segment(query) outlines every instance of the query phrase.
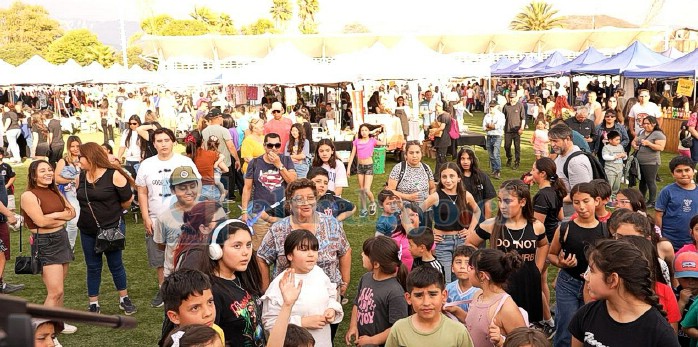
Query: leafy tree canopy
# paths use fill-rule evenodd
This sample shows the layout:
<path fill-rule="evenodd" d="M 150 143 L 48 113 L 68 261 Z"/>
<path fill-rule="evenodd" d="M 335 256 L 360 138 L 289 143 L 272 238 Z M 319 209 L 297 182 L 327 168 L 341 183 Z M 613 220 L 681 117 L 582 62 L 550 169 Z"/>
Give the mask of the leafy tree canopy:
<path fill-rule="evenodd" d="M 154 35 L 161 35 L 162 30 L 171 22 L 175 19 L 165 13 L 158 15 L 146 18 L 142 21 L 140 25 L 142 30 L 147 34 Z"/>
<path fill-rule="evenodd" d="M 50 44 L 45 55 L 46 61 L 56 64 L 62 64 L 72 58 L 81 65 L 85 66 L 95 60 L 96 56 L 94 53 L 97 50 L 103 53 L 103 45 L 98 39 L 96 35 L 87 29 L 77 29 L 66 32 L 65 35 Z"/>
<path fill-rule="evenodd" d="M 360 23 L 354 22 L 355 23 L 350 23 L 345 25 L 343 29 L 343 33 L 349 34 L 350 33 L 368 33 L 371 31 L 366 26 Z"/>
<path fill-rule="evenodd" d="M 6 62 L 16 66 L 20 65 L 25 62 L 33 56 L 39 54 L 39 52 L 32 44 L 21 42 L 13 43 L 0 46 L 0 59 Z"/>
<path fill-rule="evenodd" d="M 166 36 L 192 36 L 203 35 L 209 33 L 208 28 L 205 23 L 193 19 L 187 20 L 181 20 L 175 19 L 169 23 L 161 30 L 160 34 Z"/>
<path fill-rule="evenodd" d="M 59 22 L 49 17 L 48 11 L 44 7 L 37 5 L 29 5 L 18 1 L 14 3 L 8 8 L 0 9 L 0 41 L 0 45 L 6 45 L 20 43 L 30 44 L 37 52 L 44 53 L 50 43 L 62 35 Z M 26 51 L 26 46 L 20 49 L 15 49 L 15 51 Z M 21 56 L 16 58 L 21 60 Z"/>
<path fill-rule="evenodd" d="M 271 20 L 264 18 L 260 18 L 255 22 L 249 25 L 242 28 L 242 34 L 247 35 L 259 35 L 267 33 L 273 34 L 278 32 L 274 24 Z"/>

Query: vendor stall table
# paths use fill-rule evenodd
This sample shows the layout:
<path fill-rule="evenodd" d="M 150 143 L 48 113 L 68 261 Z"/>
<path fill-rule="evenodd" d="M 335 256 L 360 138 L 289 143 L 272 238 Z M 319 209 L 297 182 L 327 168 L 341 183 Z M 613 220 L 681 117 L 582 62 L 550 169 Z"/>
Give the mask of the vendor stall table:
<path fill-rule="evenodd" d="M 674 118 L 658 118 L 658 122 L 660 126 L 666 137 L 666 144 L 664 152 L 674 153 L 678 153 L 679 136 L 679 132 L 681 128 L 681 124 L 688 119 Z"/>
<path fill-rule="evenodd" d="M 460 147 L 468 145 L 473 146 L 479 146 L 486 150 L 486 139 L 485 135 L 479 133 L 471 132 L 465 132 L 461 131 L 459 139 L 453 141 L 448 153 L 450 153 L 454 158 L 457 154 Z"/>

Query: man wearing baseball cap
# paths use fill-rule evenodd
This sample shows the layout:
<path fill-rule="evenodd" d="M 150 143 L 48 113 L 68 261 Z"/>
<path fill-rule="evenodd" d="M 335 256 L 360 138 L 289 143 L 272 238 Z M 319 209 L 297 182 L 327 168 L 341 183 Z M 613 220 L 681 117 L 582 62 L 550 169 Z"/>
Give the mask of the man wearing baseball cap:
<path fill-rule="evenodd" d="M 157 218 L 157 222 L 158 226 L 154 229 L 158 232 L 154 232 L 153 239 L 164 252 L 164 277 L 166 277 L 174 271 L 173 260 L 173 255 L 177 245 L 181 231 L 181 227 L 183 223 L 183 213 L 190 210 L 197 202 L 199 197 L 201 188 L 200 179 L 191 166 L 181 166 L 173 170 L 170 179 L 170 191 L 177 198 L 170 207 L 161 213 Z"/>
<path fill-rule="evenodd" d="M 292 123 L 290 119 L 283 117 L 284 111 L 283 105 L 277 101 L 272 104 L 271 112 L 272 112 L 273 119 L 267 121 L 267 122 L 264 126 L 264 134 L 266 135 L 272 133 L 278 134 L 281 140 L 281 153 L 283 153 L 286 148 L 286 145 L 288 141 L 291 127 Z"/>

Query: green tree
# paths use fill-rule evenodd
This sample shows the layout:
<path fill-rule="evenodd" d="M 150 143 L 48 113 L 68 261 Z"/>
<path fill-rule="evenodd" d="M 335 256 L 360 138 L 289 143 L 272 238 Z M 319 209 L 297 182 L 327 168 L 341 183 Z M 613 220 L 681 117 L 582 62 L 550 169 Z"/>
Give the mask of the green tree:
<path fill-rule="evenodd" d="M 160 35 L 162 30 L 171 22 L 175 19 L 165 13 L 160 15 L 153 16 L 144 19 L 140 24 L 141 29 L 147 34 L 154 35 Z"/>
<path fill-rule="evenodd" d="M 229 35 L 233 35 L 238 33 L 234 26 L 232 19 L 229 15 L 225 13 L 221 13 L 218 17 L 217 21 L 212 31 L 220 34 Z"/>
<path fill-rule="evenodd" d="M 512 30 L 527 31 L 534 31 L 549 30 L 558 27 L 562 27 L 562 18 L 556 16 L 558 11 L 553 9 L 552 5 L 547 3 L 544 1 L 532 1 L 529 5 L 525 6 L 520 13 L 519 12 L 509 25 Z"/>
<path fill-rule="evenodd" d="M 0 10 L 0 46 L 18 43 L 25 43 L 31 45 L 37 52 L 44 53 L 49 44 L 62 35 L 59 23 L 50 17 L 48 12 L 44 7 L 37 5 L 30 5 L 19 2 L 15 2 L 8 8 Z"/>
<path fill-rule="evenodd" d="M 213 11 L 207 7 L 204 6 L 200 7 L 195 7 L 193 12 L 188 15 L 195 20 L 202 23 L 207 27 L 209 32 L 224 34 L 236 34 L 237 32 L 234 27 L 234 24 L 230 15 L 223 13 L 218 13 Z"/>
<path fill-rule="evenodd" d="M 56 64 L 61 64 L 72 58 L 78 63 L 84 66 L 95 60 L 93 49 L 101 50 L 104 45 L 98 40 L 97 36 L 87 29 L 77 29 L 66 32 L 65 35 L 50 44 L 46 52 L 45 57 L 47 61 Z"/>
<path fill-rule="evenodd" d="M 292 16 L 292 8 L 289 0 L 273 0 L 273 3 L 270 9 L 270 14 L 272 18 L 275 22 L 277 28 L 281 28 L 284 24 L 290 20 Z"/>
<path fill-rule="evenodd" d="M 199 21 L 191 19 L 192 20 L 179 20 L 175 19 L 169 23 L 161 30 L 160 34 L 166 36 L 194 36 L 207 34 L 209 32 L 209 28 L 203 23 Z"/>
<path fill-rule="evenodd" d="M 86 58 L 91 61 L 96 61 L 103 66 L 108 68 L 115 63 L 116 59 L 115 53 L 111 47 L 104 45 L 99 46 L 89 47 L 86 53 Z"/>
<path fill-rule="evenodd" d="M 16 43 L 12 43 L 0 46 L 0 59 L 6 62 L 16 66 L 20 65 L 25 62 L 33 56 L 40 53 L 34 46 L 28 43 L 20 42 Z"/>
<path fill-rule="evenodd" d="M 317 24 L 315 21 L 315 15 L 319 10 L 319 4 L 318 0 L 298 0 L 299 16 L 300 21 L 299 28 L 300 32 L 304 34 L 317 34 Z"/>
<path fill-rule="evenodd" d="M 259 35 L 267 33 L 273 34 L 278 32 L 274 24 L 271 20 L 264 18 L 260 18 L 255 22 L 247 26 L 242 28 L 241 32 L 245 35 Z"/>
<path fill-rule="evenodd" d="M 127 47 L 127 57 L 129 68 L 135 65 L 137 65 L 146 70 L 153 70 L 153 65 L 142 57 L 143 50 L 140 47 L 131 45 Z M 118 56 L 119 63 L 124 64 L 121 60 L 121 52 L 119 52 Z"/>

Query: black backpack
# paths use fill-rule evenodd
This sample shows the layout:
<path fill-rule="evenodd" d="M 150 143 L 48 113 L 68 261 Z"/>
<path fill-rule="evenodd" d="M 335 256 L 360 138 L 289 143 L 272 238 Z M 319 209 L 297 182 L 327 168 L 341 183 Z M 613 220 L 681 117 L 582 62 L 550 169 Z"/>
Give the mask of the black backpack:
<path fill-rule="evenodd" d="M 400 168 L 399 177 L 397 181 L 396 188 L 396 190 L 402 180 L 406 170 L 407 165 L 406 161 L 401 161 L 399 165 L 400 165 Z M 424 163 L 422 162 L 421 164 L 424 171 L 427 175 L 428 176 L 429 171 L 429 167 Z M 383 185 L 387 187 L 388 183 L 389 182 L 385 181 L 387 182 Z"/>
<path fill-rule="evenodd" d="M 591 153 L 586 152 L 582 151 L 578 151 L 571 154 L 566 160 L 563 167 L 563 171 L 565 176 L 569 179 L 568 167 L 571 159 L 579 155 L 585 155 L 589 160 L 592 169 L 593 179 L 602 179 L 607 180 L 606 174 L 603 166 L 597 158 Z"/>

